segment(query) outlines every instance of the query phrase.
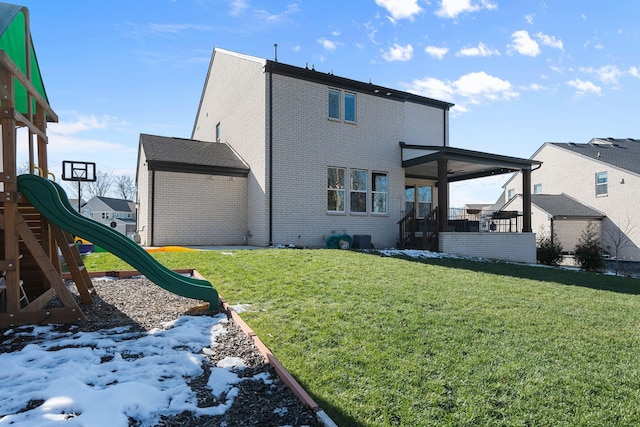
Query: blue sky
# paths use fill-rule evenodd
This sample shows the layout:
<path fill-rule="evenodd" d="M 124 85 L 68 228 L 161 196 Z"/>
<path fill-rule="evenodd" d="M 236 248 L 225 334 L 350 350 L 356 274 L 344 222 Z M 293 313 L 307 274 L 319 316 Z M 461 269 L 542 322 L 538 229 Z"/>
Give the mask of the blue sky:
<path fill-rule="evenodd" d="M 279 61 L 298 66 L 313 65 L 317 70 L 420 94 L 457 104 L 451 112 L 450 145 L 457 147 L 528 158 L 546 141 L 587 143 L 592 137 L 640 137 L 635 99 L 640 90 L 640 59 L 637 55 L 640 35 L 636 20 L 639 6 L 634 0 L 610 2 L 571 0 L 356 0 L 352 1 L 158 0 L 63 1 L 27 0 L 20 3 L 30 9 L 31 31 L 49 99 L 61 122 L 48 125 L 50 169 L 59 171 L 63 160 L 96 161 L 98 170 L 134 175 L 140 133 L 190 138 L 212 50 L 217 47 L 273 60 L 275 42 Z M 457 184 L 452 191 L 452 204 L 495 201 L 507 176 Z"/>

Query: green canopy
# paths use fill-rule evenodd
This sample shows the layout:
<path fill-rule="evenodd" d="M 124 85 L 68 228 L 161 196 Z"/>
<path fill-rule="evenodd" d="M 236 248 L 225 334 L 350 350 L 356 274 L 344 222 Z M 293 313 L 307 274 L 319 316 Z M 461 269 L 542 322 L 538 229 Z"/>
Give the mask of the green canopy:
<path fill-rule="evenodd" d="M 29 28 L 27 27 L 28 9 L 24 7 L 0 2 L 0 50 L 4 50 L 11 59 L 17 66 L 27 77 L 42 97 L 48 102 L 45 90 L 32 41 Z M 24 86 L 15 78 L 15 93 L 14 106 L 16 110 L 23 114 L 27 114 L 27 92 Z M 30 58 L 30 77 L 27 73 L 27 51 Z M 29 46 L 27 46 L 27 34 L 29 34 Z M 35 100 L 31 110 L 35 112 Z"/>

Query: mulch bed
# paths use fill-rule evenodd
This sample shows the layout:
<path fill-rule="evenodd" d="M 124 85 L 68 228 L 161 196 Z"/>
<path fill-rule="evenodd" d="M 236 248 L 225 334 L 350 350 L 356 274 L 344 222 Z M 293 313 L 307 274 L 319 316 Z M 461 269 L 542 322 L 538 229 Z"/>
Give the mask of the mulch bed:
<path fill-rule="evenodd" d="M 254 344 L 232 320 L 225 324 L 227 333 L 220 335 L 216 346 L 210 347 L 203 365 L 203 375 L 190 380 L 189 385 L 197 396 L 199 407 L 210 407 L 214 398 L 207 387 L 211 367 L 226 357 L 238 357 L 244 360 L 246 367 L 235 372 L 240 376 L 254 376 L 260 373 L 268 374 L 273 383 L 267 384 L 261 381 L 242 381 L 237 385 L 239 392 L 230 408 L 221 416 L 196 416 L 188 411 L 177 415 L 162 416 L 159 426 L 321 426 L 313 411 L 306 407 L 280 379 Z M 182 315 L 213 315 L 207 310 L 209 305 L 202 305 L 197 301 L 175 295 L 166 291 L 144 278 L 93 281 L 97 294 L 92 305 L 82 307 L 87 320 L 73 325 L 59 325 L 55 330 L 92 331 L 110 329 L 119 326 L 128 326 L 135 331 L 147 331 L 173 320 Z M 30 342 L 29 337 L 14 337 L 10 334 L 4 335 L 5 330 L 0 329 L 0 352 L 17 351 Z M 69 282 L 69 288 L 80 303 L 74 283 Z M 60 306 L 60 302 L 54 298 L 48 307 Z M 138 420 L 130 420 L 130 427 L 139 425 Z"/>

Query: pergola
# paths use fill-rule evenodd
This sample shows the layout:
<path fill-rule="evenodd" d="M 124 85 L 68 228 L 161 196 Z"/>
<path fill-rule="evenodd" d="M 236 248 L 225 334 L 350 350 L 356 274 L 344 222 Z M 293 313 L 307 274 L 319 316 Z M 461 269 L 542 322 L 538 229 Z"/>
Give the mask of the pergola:
<path fill-rule="evenodd" d="M 538 161 L 445 146 L 432 146 L 410 145 L 400 142 L 402 166 L 405 170 L 405 176 L 419 178 L 435 180 L 439 189 L 438 194 L 438 232 L 447 232 L 449 199 L 448 183 L 522 171 L 523 181 L 523 225 L 522 232 L 531 233 L 531 171 L 537 169 L 542 163 Z"/>

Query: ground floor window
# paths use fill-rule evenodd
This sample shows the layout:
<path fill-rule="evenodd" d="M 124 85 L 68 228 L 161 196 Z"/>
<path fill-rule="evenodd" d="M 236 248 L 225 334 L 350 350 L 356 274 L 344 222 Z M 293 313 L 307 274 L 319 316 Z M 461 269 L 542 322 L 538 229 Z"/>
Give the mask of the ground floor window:
<path fill-rule="evenodd" d="M 335 212 L 345 212 L 345 168 L 329 167 L 327 177 L 327 210 Z"/>
<path fill-rule="evenodd" d="M 372 172 L 372 213 L 387 213 L 387 203 L 388 181 L 387 174 L 379 172 Z"/>
<path fill-rule="evenodd" d="M 432 208 L 432 186 L 426 185 L 407 185 L 405 188 L 405 213 L 408 213 L 417 207 L 416 213 L 418 218 L 423 218 L 428 215 Z"/>
<path fill-rule="evenodd" d="M 384 172 L 371 172 L 362 169 L 335 167 L 329 166 L 327 170 L 327 211 L 345 213 L 348 205 L 349 213 L 356 214 L 365 214 L 369 213 L 386 214 L 388 210 L 387 202 L 388 198 L 388 174 Z M 344 199 L 348 194 L 349 200 Z"/>
<path fill-rule="evenodd" d="M 350 174 L 351 178 L 350 183 L 350 209 L 352 213 L 367 213 L 367 172 L 363 170 L 356 170 L 352 169 Z"/>

